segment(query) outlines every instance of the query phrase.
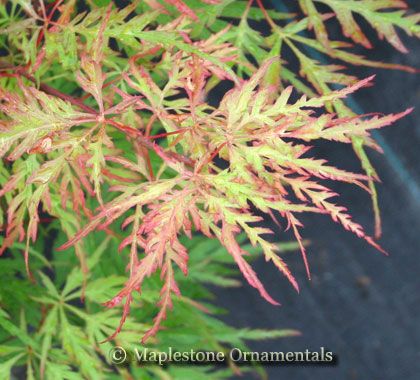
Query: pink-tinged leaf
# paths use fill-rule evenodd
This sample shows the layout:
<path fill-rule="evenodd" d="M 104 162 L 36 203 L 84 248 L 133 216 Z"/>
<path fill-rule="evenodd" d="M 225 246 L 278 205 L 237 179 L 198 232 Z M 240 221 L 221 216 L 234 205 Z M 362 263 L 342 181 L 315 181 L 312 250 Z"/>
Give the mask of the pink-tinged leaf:
<path fill-rule="evenodd" d="M 351 86 L 346 87 L 341 90 L 335 91 L 329 94 L 321 96 L 317 98 L 313 98 L 306 101 L 306 106 L 313 107 L 324 107 L 326 103 L 335 100 L 344 98 L 360 89 L 364 87 L 372 86 L 372 82 L 376 75 L 371 76 L 359 81 L 355 84 Z"/>
<path fill-rule="evenodd" d="M 266 244 L 261 244 L 261 246 L 265 254 L 267 262 L 269 260 L 271 260 L 276 267 L 285 275 L 288 280 L 292 285 L 297 292 L 299 292 L 299 286 L 296 280 L 296 279 L 291 272 L 287 265 L 282 258 L 278 255 L 274 253 L 274 246 L 268 249 L 265 245 Z M 270 243 L 265 242 L 269 245 Z"/>
<path fill-rule="evenodd" d="M 230 225 L 223 221 L 221 240 L 222 243 L 233 257 L 242 273 L 250 285 L 257 289 L 263 298 L 273 305 L 281 305 L 276 301 L 269 295 L 260 281 L 251 267 L 243 257 L 246 253 L 238 244 L 235 239 L 234 232 L 234 227 Z"/>
<path fill-rule="evenodd" d="M 192 9 L 187 6 L 183 1 L 179 0 L 163 0 L 166 2 L 171 5 L 175 7 L 183 14 L 187 16 L 195 21 L 199 21 L 198 17 L 197 16 Z"/>
<path fill-rule="evenodd" d="M 337 17 L 342 26 L 343 30 L 345 36 L 352 39 L 353 41 L 362 45 L 366 48 L 371 49 L 372 45 L 359 26 L 356 22 L 353 16 L 351 11 L 343 9 L 338 13 L 337 12 Z"/>
<path fill-rule="evenodd" d="M 299 232 L 298 227 L 301 227 L 302 225 L 298 219 L 291 213 L 287 213 L 286 216 L 289 224 L 292 228 L 296 239 L 299 245 L 302 257 L 305 267 L 308 278 L 310 281 L 311 277 L 310 270 L 308 261 L 305 247 L 303 243 L 303 240 Z"/>
<path fill-rule="evenodd" d="M 272 261 L 275 266 L 283 273 L 298 293 L 299 291 L 299 287 L 297 282 L 287 265 L 277 253 L 278 249 L 275 244 L 269 242 L 264 239 L 261 235 L 266 234 L 271 234 L 274 232 L 270 229 L 259 227 L 251 227 L 246 223 L 241 220 L 247 218 L 252 221 L 252 215 L 246 216 L 246 213 L 237 219 L 239 219 L 239 223 L 247 235 L 252 245 L 255 246 L 259 245 L 262 248 L 266 261 Z M 269 212 L 272 215 L 271 209 Z"/>
<path fill-rule="evenodd" d="M 372 246 L 382 253 L 386 256 L 389 256 L 389 253 L 385 250 L 376 242 L 375 241 L 372 237 L 368 236 L 364 236 L 364 239 Z"/>
<path fill-rule="evenodd" d="M 144 344 L 150 337 L 154 336 L 158 332 L 161 327 L 161 323 L 166 319 L 168 309 L 173 309 L 173 304 L 171 296 L 171 292 L 179 296 L 180 294 L 178 287 L 175 281 L 172 267 L 170 263 L 170 259 L 168 259 L 163 268 L 161 273 L 165 275 L 165 283 L 161 290 L 161 298 L 158 303 L 159 311 L 157 315 L 154 319 L 154 323 L 151 329 L 146 332 L 142 339 L 142 344 Z"/>
<path fill-rule="evenodd" d="M 327 5 L 333 9 L 336 14 L 338 19 L 342 26 L 345 35 L 353 39 L 354 42 L 360 43 L 366 47 L 371 47 L 370 43 L 353 17 L 353 13 L 360 15 L 375 29 L 381 39 L 385 39 L 398 50 L 404 53 L 408 52 L 406 48 L 397 34 L 396 27 L 400 28 L 410 35 L 420 36 L 420 29 L 418 23 L 419 15 L 406 15 L 404 10 L 407 8 L 407 4 L 401 0 L 376 1 L 366 2 L 361 6 L 360 1 L 322 0 L 316 0 Z M 389 11 L 393 9 L 401 9 L 403 10 Z"/>
<path fill-rule="evenodd" d="M 326 48 L 330 49 L 330 44 L 327 29 L 324 23 L 323 17 L 319 14 L 312 0 L 299 0 L 300 7 L 301 7 L 304 13 L 308 16 L 309 20 L 309 29 L 314 29 L 317 38 Z"/>
<path fill-rule="evenodd" d="M 352 143 L 355 138 L 361 138 L 370 137 L 370 130 L 379 129 L 392 124 L 403 117 L 412 112 L 413 108 L 410 108 L 405 111 L 397 114 L 391 114 L 384 116 L 375 115 L 368 120 L 369 115 L 360 115 L 349 118 L 334 118 L 334 115 L 328 114 L 317 118 L 309 119 L 307 123 L 300 128 L 284 133 L 284 137 L 292 137 L 308 141 L 319 139 L 348 143 Z"/>
<path fill-rule="evenodd" d="M 108 342 L 112 340 L 120 333 L 125 322 L 128 316 L 129 316 L 132 299 L 132 295 L 130 294 L 128 295 L 127 295 L 125 303 L 123 309 L 123 313 L 118 326 L 113 334 L 101 342 L 99 343 L 103 343 Z M 111 302 L 107 302 L 105 305 L 106 307 L 111 308 L 116 306 L 122 301 L 120 300 L 114 300 Z"/>
<path fill-rule="evenodd" d="M 346 213 L 347 209 L 344 207 L 336 205 L 330 202 L 327 202 L 325 199 L 319 202 L 325 210 L 327 210 L 333 220 L 334 221 L 340 223 L 345 229 L 354 233 L 358 237 L 363 239 L 375 248 L 387 256 L 388 254 L 379 244 L 375 242 L 373 238 L 367 235 L 361 225 L 352 221 L 351 217 Z"/>

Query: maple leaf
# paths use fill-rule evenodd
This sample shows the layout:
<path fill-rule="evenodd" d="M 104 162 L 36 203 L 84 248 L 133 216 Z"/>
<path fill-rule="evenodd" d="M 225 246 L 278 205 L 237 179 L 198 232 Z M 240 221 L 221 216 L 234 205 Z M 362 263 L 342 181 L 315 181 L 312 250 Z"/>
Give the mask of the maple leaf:
<path fill-rule="evenodd" d="M 0 155 L 3 156 L 13 147 L 13 151 L 7 157 L 9 160 L 14 161 L 26 153 L 35 152 L 48 152 L 52 150 L 54 138 L 65 133 L 75 126 L 94 120 L 91 115 L 77 111 L 68 103 L 62 100 L 47 94 L 32 87 L 21 86 L 23 93 L 23 98 L 11 93 L 0 90 L 3 102 L 0 106 L 0 111 L 10 119 L 3 126 L 0 138 Z"/>
<path fill-rule="evenodd" d="M 192 19 L 196 21 L 198 21 L 198 17 L 197 16 L 192 9 L 187 6 L 183 1 L 179 0 L 165 0 L 165 2 L 174 6 L 182 13 L 186 15 Z"/>
<path fill-rule="evenodd" d="M 318 12 L 312 0 L 299 0 L 299 3 L 303 11 L 309 18 L 309 27 L 314 29 L 318 40 L 320 43 L 329 48 L 329 42 L 327 29 L 325 25 L 324 26 L 324 21 L 322 17 Z"/>
<path fill-rule="evenodd" d="M 388 42 L 401 52 L 406 53 L 408 52 L 406 48 L 398 36 L 395 27 L 401 28 L 409 35 L 420 36 L 420 26 L 418 23 L 420 19 L 420 14 L 416 14 L 405 17 L 406 2 L 402 0 L 370 1 L 354 0 L 340 1 L 342 0 L 301 0 L 301 5 L 304 10 L 309 16 L 319 40 L 324 46 L 329 47 L 329 42 L 326 28 L 323 21 L 314 4 L 314 1 L 325 4 L 333 10 L 338 20 L 342 26 L 344 35 L 367 48 L 372 48 L 372 45 L 354 18 L 353 13 L 357 14 L 365 18 L 370 25 L 375 29 L 381 39 L 385 38 Z M 387 12 L 392 9 L 405 9 L 403 10 Z"/>

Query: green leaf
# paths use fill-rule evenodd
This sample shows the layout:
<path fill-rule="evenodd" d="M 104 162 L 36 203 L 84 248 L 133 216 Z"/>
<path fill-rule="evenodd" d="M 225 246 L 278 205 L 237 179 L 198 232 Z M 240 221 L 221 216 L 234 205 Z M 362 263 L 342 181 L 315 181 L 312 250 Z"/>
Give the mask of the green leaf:
<path fill-rule="evenodd" d="M 38 347 L 38 343 L 32 338 L 23 330 L 18 327 L 14 324 L 7 318 L 7 314 L 2 310 L 0 308 L 0 327 L 1 327 L 8 332 L 12 336 L 17 338 L 23 343 L 28 346 L 35 348 Z"/>

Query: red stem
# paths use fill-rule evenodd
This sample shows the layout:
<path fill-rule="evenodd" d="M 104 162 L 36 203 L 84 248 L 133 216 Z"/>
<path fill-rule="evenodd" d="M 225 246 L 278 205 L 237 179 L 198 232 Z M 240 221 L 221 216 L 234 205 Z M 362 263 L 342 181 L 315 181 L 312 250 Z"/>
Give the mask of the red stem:
<path fill-rule="evenodd" d="M 175 131 L 174 131 L 150 136 L 146 137 L 151 140 L 152 140 L 173 135 L 180 133 L 183 133 L 187 131 L 187 129 L 180 129 Z"/>
<path fill-rule="evenodd" d="M 202 162 L 197 169 L 196 172 L 200 172 L 204 166 L 208 164 L 217 156 L 220 151 L 227 143 L 228 142 L 224 142 L 217 148 L 215 150 L 207 160 Z"/>

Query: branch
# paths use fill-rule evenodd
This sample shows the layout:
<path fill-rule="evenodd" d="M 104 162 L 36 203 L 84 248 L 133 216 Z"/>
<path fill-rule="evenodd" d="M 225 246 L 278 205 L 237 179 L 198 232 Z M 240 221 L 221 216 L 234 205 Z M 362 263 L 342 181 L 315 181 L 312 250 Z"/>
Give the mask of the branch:
<path fill-rule="evenodd" d="M 80 99 L 75 98 L 56 89 L 50 86 L 40 82 L 39 88 L 44 92 L 50 95 L 53 95 L 74 105 L 89 113 L 97 114 L 97 111 L 83 103 Z M 35 84 L 38 84 L 35 78 L 26 72 L 26 70 L 22 67 L 18 67 L 10 65 L 5 65 L 0 62 L 0 70 L 12 70 L 16 73 L 2 76 L 12 76 L 10 77 L 22 76 Z"/>

